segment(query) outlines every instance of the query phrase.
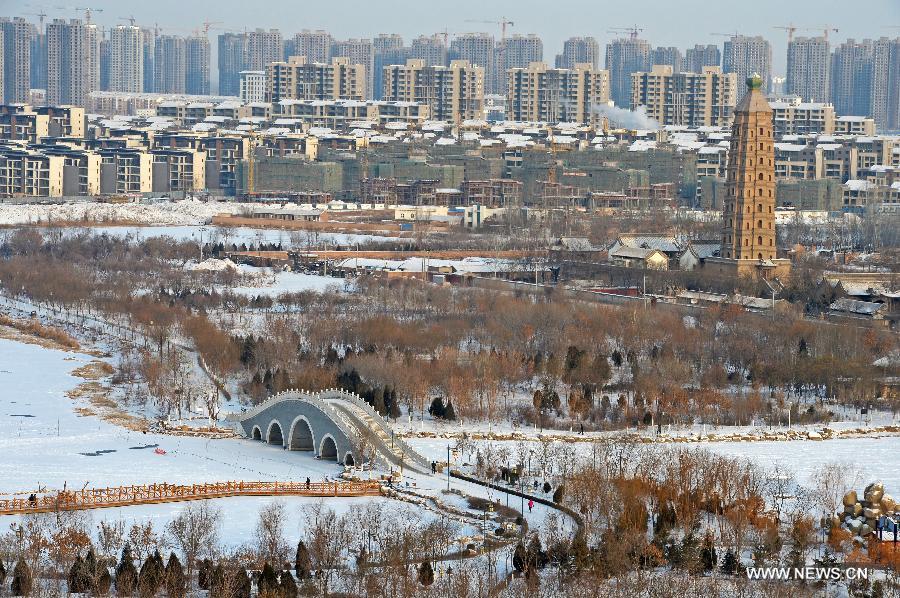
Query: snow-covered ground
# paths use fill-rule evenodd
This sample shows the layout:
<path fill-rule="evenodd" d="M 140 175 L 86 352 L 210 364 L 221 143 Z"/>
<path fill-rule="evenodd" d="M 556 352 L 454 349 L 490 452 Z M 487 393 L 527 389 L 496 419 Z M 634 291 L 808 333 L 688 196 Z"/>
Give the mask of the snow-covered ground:
<path fill-rule="evenodd" d="M 348 289 L 350 284 L 342 279 L 311 274 L 284 271 L 268 268 L 256 268 L 248 266 L 240 266 L 241 272 L 255 276 L 253 284 L 229 288 L 228 290 L 234 293 L 251 297 L 262 296 L 276 297 L 283 293 L 295 293 L 305 291 L 313 291 L 318 292 L 333 291 L 340 292 Z"/>
<path fill-rule="evenodd" d="M 244 210 L 262 204 L 240 204 L 236 202 L 205 202 L 197 200 L 170 201 L 113 204 L 90 202 L 77 202 L 58 204 L 20 204 L 0 203 L 0 225 L 9 225 L 39 223 L 51 223 L 55 221 L 75 222 L 80 221 L 105 222 L 126 221 L 149 225 L 153 224 L 160 225 L 203 224 L 219 213 L 237 214 Z"/>

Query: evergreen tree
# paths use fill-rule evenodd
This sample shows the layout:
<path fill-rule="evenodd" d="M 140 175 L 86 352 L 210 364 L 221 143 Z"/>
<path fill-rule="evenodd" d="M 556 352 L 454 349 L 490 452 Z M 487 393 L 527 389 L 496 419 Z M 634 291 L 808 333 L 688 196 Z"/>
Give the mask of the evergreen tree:
<path fill-rule="evenodd" d="M 526 549 L 523 543 L 519 541 L 514 551 L 512 562 L 515 570 L 520 573 L 527 567 L 527 561 L 528 557 Z"/>
<path fill-rule="evenodd" d="M 29 566 L 20 558 L 14 568 L 13 573 L 11 587 L 11 596 L 27 596 L 31 594 L 33 581 L 32 574 Z"/>
<path fill-rule="evenodd" d="M 590 551 L 583 532 L 577 532 L 574 538 L 571 547 L 571 553 L 573 561 L 573 566 L 578 570 L 584 570 L 590 568 Z"/>
<path fill-rule="evenodd" d="M 161 556 L 157 550 L 154 554 L 147 558 L 142 565 L 138 577 L 138 592 L 140 596 L 151 597 L 155 595 L 164 581 L 164 567 Z"/>
<path fill-rule="evenodd" d="M 257 581 L 257 590 L 259 598 L 276 598 L 278 594 L 280 585 L 275 571 L 271 564 L 267 561 L 264 565 Z"/>
<path fill-rule="evenodd" d="M 298 594 L 298 586 L 292 574 L 288 571 L 282 571 L 280 578 L 280 586 L 281 598 L 297 598 Z"/>
<path fill-rule="evenodd" d="M 375 389 L 373 397 L 373 407 L 379 415 L 385 416 L 387 412 L 386 409 L 384 397 L 384 393 L 383 389 L 379 387 L 380 388 Z"/>
<path fill-rule="evenodd" d="M 563 484 L 560 484 L 556 489 L 553 494 L 552 499 L 554 503 L 560 504 L 563 500 L 565 489 Z"/>
<path fill-rule="evenodd" d="M 295 567 L 294 569 L 298 580 L 303 581 L 309 577 L 311 570 L 311 560 L 309 552 L 303 541 L 301 539 L 298 543 L 295 560 Z"/>
<path fill-rule="evenodd" d="M 700 559 L 702 567 L 704 571 L 711 571 L 717 564 L 717 555 L 714 543 L 711 535 L 707 534 L 704 539 L 700 554 Z"/>
<path fill-rule="evenodd" d="M 428 410 L 430 415 L 435 418 L 444 418 L 445 414 L 445 406 L 442 397 L 435 397 L 432 402 Z"/>
<path fill-rule="evenodd" d="M 392 419 L 396 420 L 402 415 L 396 391 L 392 389 L 390 395 L 389 414 Z"/>
<path fill-rule="evenodd" d="M 430 562 L 426 560 L 422 562 L 418 570 L 418 580 L 420 584 L 426 587 L 434 583 L 434 572 Z"/>
<path fill-rule="evenodd" d="M 70 568 L 67 580 L 69 593 L 83 594 L 91 590 L 92 583 L 92 576 L 89 572 L 85 562 L 78 554 L 71 568 Z"/>
<path fill-rule="evenodd" d="M 252 587 L 252 582 L 245 569 L 238 566 L 233 571 L 230 578 L 231 583 L 230 584 L 231 596 L 225 598 L 250 598 Z"/>
<path fill-rule="evenodd" d="M 224 568 L 221 563 L 218 563 L 209 570 L 208 580 L 210 596 L 225 598 L 224 594 L 226 589 L 228 579 Z"/>
<path fill-rule="evenodd" d="M 186 585 L 186 580 L 184 571 L 179 560 L 173 551 L 172 551 L 165 569 L 165 579 L 166 591 L 169 598 L 181 598 L 185 595 Z"/>
<path fill-rule="evenodd" d="M 107 567 L 101 566 L 99 569 L 96 579 L 96 586 L 94 592 L 95 595 L 102 596 L 108 595 L 112 584 L 112 577 Z"/>
<path fill-rule="evenodd" d="M 454 408 L 451 401 L 448 400 L 444 416 L 445 419 L 449 421 L 456 421 L 456 417 Z"/>
<path fill-rule="evenodd" d="M 119 596 L 132 596 L 138 581 L 138 573 L 135 567 L 131 553 L 130 545 L 126 544 L 123 549 L 121 558 L 116 568 L 115 584 L 116 590 Z"/>
<path fill-rule="evenodd" d="M 733 575 L 737 572 L 739 564 L 735 553 L 730 547 L 723 558 L 721 569 L 722 573 L 729 575 Z"/>
<path fill-rule="evenodd" d="M 208 559 L 203 559 L 200 563 L 198 569 L 198 587 L 202 590 L 210 590 L 210 581 L 212 570 L 212 562 Z"/>
<path fill-rule="evenodd" d="M 0 585 L 4 584 L 5 582 L 7 573 L 3 562 L 1 558 L 0 561 Z"/>

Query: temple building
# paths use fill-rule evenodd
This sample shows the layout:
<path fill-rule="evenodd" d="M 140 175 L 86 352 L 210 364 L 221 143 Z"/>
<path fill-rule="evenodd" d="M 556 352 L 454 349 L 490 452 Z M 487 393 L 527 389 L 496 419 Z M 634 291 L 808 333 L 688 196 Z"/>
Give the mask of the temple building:
<path fill-rule="evenodd" d="M 748 90 L 734 110 L 728 167 L 726 173 L 726 193 L 724 203 L 720 257 L 706 259 L 706 267 L 727 274 L 761 277 L 767 279 L 784 276 L 790 272 L 790 260 L 777 258 L 775 219 L 776 192 L 772 109 L 762 91 L 762 79 L 756 74 L 747 79 Z"/>

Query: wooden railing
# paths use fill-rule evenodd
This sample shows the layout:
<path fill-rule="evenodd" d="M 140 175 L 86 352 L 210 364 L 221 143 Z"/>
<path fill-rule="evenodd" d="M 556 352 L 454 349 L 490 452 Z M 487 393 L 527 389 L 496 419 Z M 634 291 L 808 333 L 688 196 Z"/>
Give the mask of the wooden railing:
<path fill-rule="evenodd" d="M 165 483 L 145 485 L 86 489 L 75 491 L 60 491 L 56 493 L 36 495 L 26 498 L 0 499 L 0 515 L 12 515 L 93 509 L 244 496 L 291 496 L 336 497 L 372 496 L 380 494 L 380 484 L 376 481 L 360 481 L 312 482 L 308 485 L 304 482 L 257 482 L 230 481 L 188 485 L 178 485 Z"/>

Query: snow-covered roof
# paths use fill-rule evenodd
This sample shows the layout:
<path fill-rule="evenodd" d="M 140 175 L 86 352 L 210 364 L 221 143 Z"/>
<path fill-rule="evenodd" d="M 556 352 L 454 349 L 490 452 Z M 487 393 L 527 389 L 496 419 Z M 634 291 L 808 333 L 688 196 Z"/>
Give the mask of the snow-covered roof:
<path fill-rule="evenodd" d="M 834 302 L 829 307 L 830 311 L 855 314 L 869 316 L 873 316 L 885 308 L 884 304 L 880 303 L 862 301 L 845 298 L 841 298 Z"/>

